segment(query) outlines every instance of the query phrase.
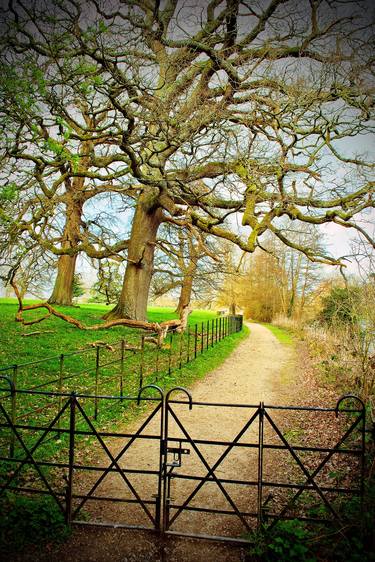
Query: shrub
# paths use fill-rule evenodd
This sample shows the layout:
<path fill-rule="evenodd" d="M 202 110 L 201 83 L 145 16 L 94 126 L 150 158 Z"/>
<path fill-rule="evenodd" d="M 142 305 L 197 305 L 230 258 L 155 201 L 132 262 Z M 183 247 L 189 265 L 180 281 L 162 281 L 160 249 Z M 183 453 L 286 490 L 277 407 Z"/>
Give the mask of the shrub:
<path fill-rule="evenodd" d="M 18 551 L 22 549 L 28 544 L 35 544 L 40 545 L 49 541 L 63 541 L 69 536 L 70 532 L 69 528 L 65 523 L 63 514 L 56 503 L 54 499 L 48 496 L 34 497 L 16 495 L 8 492 L 0 501 L 0 510 L 2 514 L 0 521 L 0 549 L 11 551 L 17 549 Z"/>
<path fill-rule="evenodd" d="M 295 519 L 278 522 L 272 532 L 268 535 L 265 531 L 257 532 L 253 535 L 254 545 L 249 552 L 256 559 L 266 562 L 302 562 L 315 562 L 316 558 L 310 549 L 309 540 L 311 537 L 311 533 L 301 521 Z"/>

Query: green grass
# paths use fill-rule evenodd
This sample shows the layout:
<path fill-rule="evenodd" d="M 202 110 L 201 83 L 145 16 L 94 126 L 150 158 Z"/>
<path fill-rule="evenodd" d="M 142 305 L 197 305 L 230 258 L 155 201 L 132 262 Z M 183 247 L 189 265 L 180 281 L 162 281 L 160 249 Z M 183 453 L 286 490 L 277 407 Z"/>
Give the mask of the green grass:
<path fill-rule="evenodd" d="M 59 319 L 52 317 L 39 324 L 24 326 L 14 320 L 17 308 L 15 299 L 0 299 L 0 367 L 32 361 L 49 356 L 75 351 L 84 347 L 91 343 L 99 340 L 108 343 L 116 342 L 123 338 L 130 342 L 139 340 L 140 331 L 121 326 L 112 328 L 108 330 L 90 331 L 82 331 L 71 325 Z M 79 307 L 55 307 L 60 311 L 80 320 L 87 325 L 100 323 L 101 317 L 109 308 L 102 304 L 84 304 Z M 148 315 L 149 321 L 158 322 L 178 317 L 172 308 L 155 308 L 149 308 Z M 189 316 L 189 324 L 192 325 L 217 317 L 213 311 L 196 310 Z M 24 313 L 25 320 L 39 318 L 46 312 L 41 309 Z M 27 337 L 22 335 L 34 331 L 49 332 Z M 25 301 L 26 304 L 39 301 Z"/>
<path fill-rule="evenodd" d="M 179 385 L 189 386 L 195 380 L 204 376 L 223 361 L 246 334 L 247 330 L 227 337 L 212 346 L 212 321 L 217 318 L 212 311 L 194 311 L 189 318 L 189 325 L 198 324 L 199 332 L 203 330 L 203 339 L 198 334 L 196 354 L 194 340 L 195 329 L 191 328 L 190 333 L 169 335 L 162 350 L 146 343 L 143 352 L 127 350 L 121 366 L 121 346 L 113 344 L 123 339 L 140 348 L 141 331 L 120 326 L 106 331 L 92 332 L 82 331 L 53 316 L 39 324 L 27 327 L 15 322 L 16 303 L 8 301 L 0 304 L 0 337 L 1 341 L 0 366 L 9 366 L 17 364 L 16 381 L 17 388 L 70 393 L 74 391 L 82 394 L 118 396 L 136 396 L 140 385 L 155 383 L 166 389 Z M 64 399 L 59 400 L 54 397 L 17 394 L 17 417 L 23 416 L 25 421 L 35 416 L 34 412 L 39 408 L 38 421 L 43 424 L 59 411 Z M 106 306 L 99 305 L 83 305 L 79 308 L 59 307 L 64 311 L 88 324 L 97 323 Z M 122 412 L 130 403 L 113 402 L 109 405 L 99 401 L 98 423 L 102 424 L 115 418 L 115 411 Z M 162 308 L 150 308 L 149 320 L 162 321 L 176 316 L 172 309 Z M 111 348 L 95 348 L 88 344 L 98 340 L 112 344 Z M 91 398 L 86 400 L 88 414 L 93 417 L 95 401 Z M 21 335 L 36 330 L 53 332 L 27 337 Z M 14 377 L 14 371 L 11 366 L 0 374 Z M 30 312 L 30 316 L 40 314 L 40 310 Z M 207 322 L 211 326 L 207 342 Z M 98 356 L 100 368 L 96 369 Z M 64 377 L 59 381 L 60 371 Z M 61 362 L 60 353 L 65 356 Z"/>
<path fill-rule="evenodd" d="M 261 323 L 266 327 L 273 333 L 280 343 L 287 345 L 292 345 L 293 343 L 293 338 L 291 334 L 286 330 L 273 325 L 268 323 Z"/>
<path fill-rule="evenodd" d="M 130 352 L 125 357 L 123 376 L 124 400 L 98 398 L 98 419 L 94 419 L 96 397 L 79 398 L 79 402 L 95 427 L 103 431 L 113 431 L 140 416 L 152 403 L 143 400 L 138 407 L 135 401 L 127 400 L 126 396 L 137 396 L 141 373 L 143 378 L 142 386 L 149 384 L 157 384 L 166 391 L 176 386 L 191 387 L 196 380 L 201 379 L 225 360 L 248 333 L 246 326 L 241 332 L 232 334 L 212 345 L 212 329 L 207 340 L 207 321 L 216 318 L 213 313 L 205 311 L 195 311 L 190 318 L 191 323 L 199 322 L 200 331 L 204 322 L 204 337 L 197 337 L 197 345 L 195 349 L 195 329 L 183 334 L 168 335 L 163 350 L 151 345 L 145 346 L 143 354 Z M 59 358 L 58 353 L 83 347 L 95 338 L 111 342 L 122 337 L 129 339 L 129 333 L 135 338 L 134 330 L 120 328 L 98 334 L 83 332 L 55 318 L 49 319 L 43 325 L 37 324 L 31 329 L 53 329 L 54 333 L 23 338 L 21 334 L 28 330 L 14 322 L 15 305 L 10 303 L 0 305 L 1 321 L 1 338 L 8 343 L 2 347 L 2 357 L 6 358 L 8 363 L 19 363 L 26 358 L 30 361 L 52 356 L 50 360 L 19 368 L 17 375 L 17 389 L 28 389 L 40 385 L 42 391 L 58 390 Z M 120 367 L 118 363 L 100 368 L 99 385 L 95 390 L 95 365 L 96 349 L 88 347 L 84 354 L 68 356 L 64 359 L 64 376 L 68 377 L 63 383 L 62 389 L 66 394 L 75 391 L 81 394 L 89 393 L 110 396 L 119 396 Z M 48 426 L 69 398 L 45 395 L 17 393 L 17 423 L 44 426 Z M 66 458 L 70 433 L 55 434 L 53 430 L 38 447 L 33 457 L 40 460 Z M 97 321 L 98 312 L 104 307 L 85 306 L 68 311 L 86 321 Z M 100 365 L 118 358 L 118 349 L 108 350 L 100 348 Z M 169 309 L 152 309 L 149 314 L 152 319 L 162 320 L 174 313 Z M 76 419 L 76 430 L 93 432 L 84 418 L 77 410 Z M 40 437 L 40 433 L 25 429 L 23 438 L 30 447 Z M 9 445 L 9 432 L 3 430 L 0 446 L 6 457 Z M 81 447 L 92 446 L 95 438 L 81 435 L 76 437 Z M 69 428 L 69 407 L 61 417 L 58 425 L 62 429 Z M 11 398 L 3 395 L 2 403 L 10 416 L 12 411 Z M 15 457 L 25 454 L 16 440 Z M 148 390 L 142 396 L 155 396 L 155 390 Z M 22 471 L 26 480 L 31 469 Z M 0 388 L 6 388 L 3 380 Z M 12 375 L 12 369 L 5 374 Z M 53 428 L 58 427 L 55 421 Z"/>

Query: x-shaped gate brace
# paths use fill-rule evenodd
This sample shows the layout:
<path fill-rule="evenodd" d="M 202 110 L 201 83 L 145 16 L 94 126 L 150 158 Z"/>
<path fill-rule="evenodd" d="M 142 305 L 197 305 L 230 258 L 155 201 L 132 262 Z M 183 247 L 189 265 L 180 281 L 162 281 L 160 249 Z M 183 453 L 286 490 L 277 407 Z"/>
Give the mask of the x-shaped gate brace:
<path fill-rule="evenodd" d="M 54 499 L 65 516 L 68 523 L 77 522 L 76 517 L 88 500 L 98 498 L 94 494 L 98 487 L 110 472 L 118 473 L 127 489 L 131 492 L 134 500 L 127 500 L 138 504 L 151 522 L 153 528 L 160 532 L 178 534 L 170 528 L 182 512 L 187 509 L 194 509 L 191 504 L 196 495 L 207 482 L 214 482 L 232 509 L 223 511 L 206 507 L 202 511 L 216 513 L 223 513 L 237 516 L 247 531 L 252 530 L 245 517 L 257 515 L 258 526 L 263 524 L 265 504 L 269 498 L 263 504 L 263 486 L 283 487 L 277 483 L 269 483 L 263 480 L 264 450 L 268 448 L 280 448 L 288 450 L 305 477 L 304 484 L 296 486 L 298 490 L 290 500 L 278 514 L 266 514 L 273 519 L 268 528 L 270 529 L 281 519 L 286 517 L 287 512 L 305 490 L 315 490 L 336 522 L 340 523 L 340 517 L 336 510 L 322 489 L 315 480 L 335 453 L 340 452 L 357 453 L 361 458 L 361 480 L 358 494 L 363 497 L 365 430 L 365 406 L 358 397 L 351 395 L 344 396 L 338 401 L 334 412 L 338 415 L 340 405 L 344 400 L 353 399 L 359 403 L 359 409 L 346 411 L 357 412 L 358 416 L 333 447 L 327 450 L 327 455 L 311 473 L 298 455 L 299 447 L 293 447 L 287 440 L 267 410 L 278 407 L 266 406 L 262 403 L 257 406 L 247 406 L 255 411 L 212 466 L 196 443 L 211 445 L 217 442 L 194 439 L 172 407 L 172 403 L 187 404 L 191 410 L 194 404 L 190 393 L 184 387 L 175 387 L 165 394 L 158 385 L 148 385 L 140 390 L 137 399 L 138 403 L 143 399 L 142 395 L 146 389 L 155 389 L 159 394 L 159 403 L 134 434 L 128 435 L 129 439 L 117 454 L 113 455 L 81 405 L 76 394 L 72 393 L 60 410 L 31 447 L 26 444 L 18 428 L 23 426 L 17 426 L 0 402 L 0 412 L 6 420 L 0 427 L 9 427 L 25 454 L 24 458 L 10 459 L 19 464 L 0 488 L 0 495 L 7 489 L 18 489 L 11 486 L 25 465 L 32 465 L 49 493 Z M 144 500 L 126 475 L 130 470 L 123 469 L 120 465 L 120 461 L 151 421 L 160 412 L 159 434 L 152 437 L 160 440 L 159 447 L 159 464 L 156 495 L 154 501 Z M 74 496 L 73 490 L 74 473 L 77 467 L 74 460 L 75 456 L 76 412 L 81 415 L 109 459 L 109 464 L 84 496 Z M 54 490 L 38 464 L 44 464 L 34 458 L 35 453 L 51 431 L 56 431 L 56 425 L 69 408 L 70 413 L 69 418 L 69 457 L 65 506 L 61 499 L 61 494 Z M 218 467 L 222 464 L 234 447 L 252 447 L 258 449 L 258 482 L 222 479 L 216 475 Z M 183 455 L 189 455 L 192 449 L 206 470 L 204 476 L 194 477 L 198 483 L 181 505 L 175 507 L 175 513 L 170 517 L 171 503 L 171 479 L 177 475 L 173 472 L 182 466 Z M 256 514 L 242 512 L 224 486 L 227 482 L 257 486 L 257 507 Z M 341 446 L 358 427 L 361 432 L 361 448 L 355 451 L 341 450 Z M 258 433 L 258 443 L 250 444 L 238 443 L 255 420 L 259 420 Z M 264 444 L 264 422 L 267 421 L 281 441 L 283 447 Z M 174 421 L 184 437 L 174 438 L 169 436 L 170 418 Z M 189 402 L 171 400 L 171 394 L 177 391 L 184 392 Z M 73 498 L 81 498 L 80 503 L 73 509 Z M 179 446 L 168 446 L 168 440 L 177 441 Z M 148 507 L 150 503 L 155 504 L 155 516 Z M 9 379 L 10 393 L 15 392 Z M 218 406 L 232 406 L 229 404 L 214 404 Z M 333 411 L 319 408 L 311 410 Z M 171 461 L 167 458 L 170 454 L 174 455 Z M 282 409 L 296 409 L 290 406 Z M 190 449 L 182 444 L 189 444 Z"/>
<path fill-rule="evenodd" d="M 263 489 L 265 485 L 276 487 L 283 487 L 282 483 L 268 483 L 263 481 L 264 461 L 264 450 L 274 448 L 283 449 L 289 452 L 306 479 L 304 483 L 296 486 L 298 490 L 278 514 L 266 514 L 272 519 L 272 523 L 267 527 L 270 531 L 280 519 L 287 518 L 287 512 L 305 490 L 315 491 L 333 517 L 330 521 L 342 525 L 339 514 L 327 497 L 328 492 L 338 492 L 335 488 L 326 487 L 322 488 L 317 482 L 317 478 L 334 454 L 338 453 L 353 454 L 360 457 L 360 486 L 356 489 L 351 488 L 340 490 L 358 494 L 363 499 L 365 436 L 365 407 L 363 403 L 358 397 L 351 395 L 346 395 L 339 399 L 334 410 L 321 408 L 305 408 L 311 410 L 334 411 L 337 418 L 339 411 L 339 406 L 344 400 L 353 399 L 359 403 L 359 409 L 343 411 L 359 414 L 342 436 L 333 446 L 325 450 L 327 454 L 313 471 L 309 470 L 296 451 L 305 449 L 300 446 L 295 449 L 284 436 L 266 409 L 275 408 L 265 405 L 261 402 L 254 413 L 213 465 L 211 466 L 172 407 L 170 400 L 166 399 L 166 407 L 165 438 L 168 442 L 168 421 L 170 417 L 174 420 L 183 435 L 182 439 L 173 439 L 179 442 L 179 449 L 169 449 L 175 453 L 182 448 L 182 443 L 188 443 L 197 455 L 207 471 L 203 476 L 193 478 L 200 481 L 180 506 L 175 506 L 175 513 L 170 517 L 171 501 L 170 497 L 171 481 L 174 469 L 181 466 L 181 454 L 176 463 L 165 463 L 164 478 L 164 531 L 168 531 L 179 516 L 186 509 L 200 510 L 190 505 L 192 501 L 202 487 L 208 482 L 215 482 L 230 505 L 233 511 L 222 511 L 205 507 L 202 511 L 216 513 L 232 514 L 238 516 L 246 530 L 252 530 L 244 517 L 255 515 L 241 512 L 233 499 L 222 484 L 226 482 L 244 484 L 243 481 L 227 480 L 218 478 L 215 472 L 235 446 L 254 446 L 252 445 L 239 443 L 240 439 L 255 421 L 259 419 L 259 430 L 258 445 L 253 445 L 258 449 L 258 481 L 257 521 L 259 526 L 263 526 L 265 521 L 264 512 L 270 496 L 263 503 Z M 264 427 L 267 421 L 281 441 L 283 446 L 272 446 L 264 443 Z M 342 449 L 342 444 L 359 428 L 361 435 L 361 443 L 358 449 Z M 199 440 L 199 443 L 210 445 L 216 442 Z M 193 404 L 190 394 L 188 393 L 190 410 Z M 297 409 L 292 407 L 283 407 L 283 409 Z M 180 479 L 189 478 L 181 474 Z M 174 530 L 172 534 L 179 534 Z M 311 446 L 308 450 L 314 450 Z M 250 486 L 255 482 L 249 482 Z M 169 465 L 171 469 L 166 470 Z M 322 448 L 317 451 L 322 452 Z"/>

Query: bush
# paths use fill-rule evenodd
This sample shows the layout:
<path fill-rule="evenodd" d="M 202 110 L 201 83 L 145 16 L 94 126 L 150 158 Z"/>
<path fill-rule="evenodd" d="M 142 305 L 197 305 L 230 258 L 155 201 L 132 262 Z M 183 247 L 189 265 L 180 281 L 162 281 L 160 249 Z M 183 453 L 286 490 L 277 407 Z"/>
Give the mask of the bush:
<path fill-rule="evenodd" d="M 256 559 L 266 562 L 315 562 L 316 558 L 311 551 L 309 544 L 309 540 L 311 537 L 311 533 L 301 521 L 295 519 L 278 522 L 272 532 L 268 535 L 265 531 L 261 532 L 256 532 L 253 537 L 254 542 L 254 546 L 250 548 L 249 554 Z"/>
<path fill-rule="evenodd" d="M 63 514 L 56 503 L 54 499 L 48 496 L 34 497 L 16 495 L 8 492 L 1 500 L 0 505 L 0 510 L 2 514 L 0 521 L 0 549 L 10 551 L 15 550 L 19 551 L 29 544 L 33 544 L 40 545 L 49 541 L 62 542 L 70 535 L 70 529 L 65 523 Z"/>
<path fill-rule="evenodd" d="M 355 287 L 333 287 L 328 295 L 322 298 L 322 309 L 320 313 L 320 320 L 325 323 L 332 325 L 338 324 L 345 325 L 353 325 L 357 323 L 358 319 L 356 308 L 359 298 L 359 290 Z"/>

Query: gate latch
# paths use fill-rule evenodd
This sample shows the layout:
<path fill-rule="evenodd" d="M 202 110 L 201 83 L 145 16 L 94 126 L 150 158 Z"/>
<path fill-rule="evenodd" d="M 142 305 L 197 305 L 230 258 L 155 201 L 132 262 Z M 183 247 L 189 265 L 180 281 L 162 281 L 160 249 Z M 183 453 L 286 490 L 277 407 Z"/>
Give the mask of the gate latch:
<path fill-rule="evenodd" d="M 167 454 L 172 452 L 173 456 L 173 460 L 168 463 L 167 461 L 166 466 L 179 467 L 182 465 L 181 458 L 182 455 L 189 455 L 190 453 L 190 449 L 184 448 L 182 446 L 182 442 L 180 442 L 179 447 L 167 447 L 166 450 Z"/>

